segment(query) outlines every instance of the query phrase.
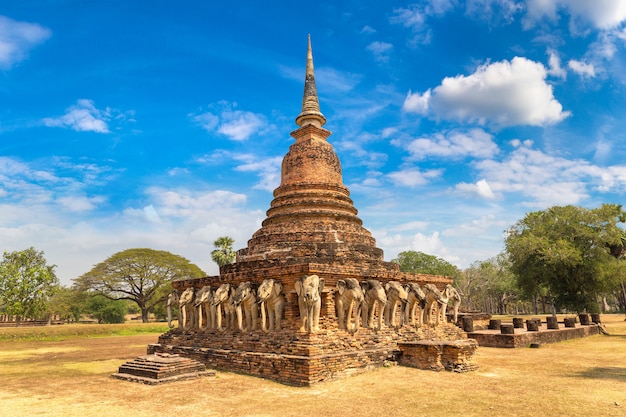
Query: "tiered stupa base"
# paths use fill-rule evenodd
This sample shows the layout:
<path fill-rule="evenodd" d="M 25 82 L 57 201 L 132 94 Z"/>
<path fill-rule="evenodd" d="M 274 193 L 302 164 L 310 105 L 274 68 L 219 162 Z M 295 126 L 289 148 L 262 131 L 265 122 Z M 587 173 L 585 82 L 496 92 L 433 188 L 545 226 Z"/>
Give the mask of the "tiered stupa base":
<path fill-rule="evenodd" d="M 196 378 L 203 376 L 211 376 L 215 375 L 215 371 L 207 370 L 204 362 L 191 359 L 187 356 L 183 356 L 161 352 L 149 352 L 149 355 L 139 357 L 120 366 L 118 372 L 111 375 L 114 378 L 151 385 Z"/>
<path fill-rule="evenodd" d="M 320 264 L 300 264 L 271 267 L 253 270 L 247 269 L 215 276 L 176 282 L 176 286 L 179 290 L 193 285 L 198 288 L 208 284 L 214 288 L 225 281 L 237 286 L 241 282 L 252 281 L 258 283 L 267 278 L 281 280 L 285 289 L 286 301 L 281 330 L 264 333 L 260 329 L 246 332 L 230 329 L 223 331 L 213 329 L 184 331 L 178 327 L 160 336 L 157 344 L 148 345 L 148 353 L 163 353 L 176 354 L 196 360 L 211 368 L 253 375 L 292 385 L 305 386 L 382 366 L 389 361 L 397 362 L 402 354 L 399 344 L 423 341 L 453 341 L 470 342 L 463 331 L 452 323 L 419 326 L 385 327 L 380 331 L 361 327 L 354 335 L 338 328 L 334 302 L 335 286 L 338 279 L 356 278 L 360 281 L 366 279 L 377 279 L 383 283 L 393 280 L 404 282 L 414 281 L 422 285 L 428 282 L 443 286 L 450 281 L 447 277 L 403 273 L 386 267 L 382 262 L 378 267 L 374 263 L 367 268 Z M 301 331 L 297 295 L 294 290 L 294 280 L 305 274 L 316 274 L 325 279 L 326 284 L 322 297 L 319 332 L 310 334 Z M 449 360 L 451 370 L 474 369 L 468 362 L 473 360 L 474 347 L 470 355 L 458 356 L 458 363 Z M 395 321 L 399 324 L 401 319 L 399 310 Z M 424 358 L 429 363 L 438 358 Z M 409 364 L 427 369 L 432 367 Z M 231 270 L 237 269 L 233 263 Z"/>

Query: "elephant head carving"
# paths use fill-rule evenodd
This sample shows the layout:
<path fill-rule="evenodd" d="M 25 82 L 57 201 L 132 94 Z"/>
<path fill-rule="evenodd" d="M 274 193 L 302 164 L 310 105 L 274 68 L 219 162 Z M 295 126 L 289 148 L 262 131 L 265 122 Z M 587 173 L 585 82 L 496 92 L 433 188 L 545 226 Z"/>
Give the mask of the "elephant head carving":
<path fill-rule="evenodd" d="M 193 287 L 189 287 L 182 292 L 179 299 L 179 304 L 181 311 L 181 315 L 182 327 L 185 330 L 190 330 L 196 327 L 196 310 L 194 306 L 196 289 Z"/>
<path fill-rule="evenodd" d="M 362 305 L 364 302 L 364 297 L 362 289 L 357 280 L 353 278 L 339 279 L 336 284 L 337 288 L 335 303 L 338 319 L 339 328 L 353 333 L 358 331 Z"/>
<path fill-rule="evenodd" d="M 213 292 L 210 286 L 205 286 L 196 292 L 196 296 L 195 305 L 197 310 L 198 324 L 199 329 L 207 328 L 210 329 L 214 328 L 215 324 L 215 306 L 212 306 Z"/>
<path fill-rule="evenodd" d="M 387 302 L 387 298 L 385 290 L 381 283 L 377 280 L 369 279 L 360 283 L 364 294 L 364 301 L 362 309 L 362 314 L 363 326 L 367 328 L 372 328 L 374 316 L 377 315 L 377 330 L 383 329 L 384 309 Z"/>
<path fill-rule="evenodd" d="M 305 275 L 295 280 L 294 284 L 298 299 L 301 321 L 301 326 L 300 331 L 311 333 L 315 332 L 319 330 L 319 318 L 321 307 L 321 296 L 324 286 L 325 280 L 316 275 Z"/>
<path fill-rule="evenodd" d="M 180 295 L 178 290 L 174 289 L 168 296 L 166 304 L 167 312 L 168 327 L 173 329 L 172 318 L 172 308 L 178 309 L 178 313 L 179 327 L 182 327 L 180 316 L 181 318 L 181 314 L 179 306 L 179 301 Z"/>
<path fill-rule="evenodd" d="M 257 291 L 257 303 L 260 304 L 261 316 L 261 328 L 263 332 L 268 333 L 274 330 L 281 330 L 281 325 L 285 302 L 285 298 L 283 294 L 283 286 L 281 282 L 273 279 L 267 279 L 262 282 Z M 269 321 L 269 326 L 267 325 L 267 321 Z"/>
<path fill-rule="evenodd" d="M 223 283 L 215 292 L 213 298 L 212 305 L 216 307 L 216 328 L 220 331 L 224 331 L 228 328 L 234 329 L 235 324 L 234 309 L 232 302 L 234 295 L 235 288 L 227 283 Z M 225 326 L 223 326 L 222 320 L 225 319 Z"/>
<path fill-rule="evenodd" d="M 424 286 L 424 291 L 426 296 L 424 312 L 423 313 L 423 324 L 430 324 L 439 325 L 442 321 L 445 322 L 445 311 L 447 307 L 448 299 L 445 289 L 443 293 L 433 284 L 429 283 Z"/>
<path fill-rule="evenodd" d="M 232 302 L 234 306 L 237 320 L 237 326 L 240 331 L 245 332 L 251 330 L 256 330 L 258 323 L 258 306 L 256 302 L 256 290 L 255 285 L 250 282 L 242 282 L 237 288 L 234 294 Z M 244 315 L 245 317 L 245 327 L 243 323 Z"/>
<path fill-rule="evenodd" d="M 452 301 L 453 313 L 453 318 L 452 322 L 457 324 L 458 318 L 458 313 L 461 302 L 461 295 L 452 285 L 448 284 L 444 290 L 448 299 L 448 306 Z M 444 311 L 443 317 L 445 321 L 446 316 L 446 312 Z"/>
<path fill-rule="evenodd" d="M 419 327 L 422 323 L 422 317 L 426 302 L 426 296 L 420 285 L 414 282 L 410 282 L 404 286 L 408 294 L 407 299 L 407 303 L 405 309 L 405 322 L 411 325 L 416 325 Z"/>
<path fill-rule="evenodd" d="M 401 304 L 402 313 L 404 309 L 408 296 L 406 289 L 398 282 L 394 281 L 386 282 L 385 288 L 387 296 L 387 302 L 385 308 L 385 324 L 390 327 L 402 326 L 403 314 L 401 316 L 401 323 L 396 324 L 396 313 L 398 304 Z"/>

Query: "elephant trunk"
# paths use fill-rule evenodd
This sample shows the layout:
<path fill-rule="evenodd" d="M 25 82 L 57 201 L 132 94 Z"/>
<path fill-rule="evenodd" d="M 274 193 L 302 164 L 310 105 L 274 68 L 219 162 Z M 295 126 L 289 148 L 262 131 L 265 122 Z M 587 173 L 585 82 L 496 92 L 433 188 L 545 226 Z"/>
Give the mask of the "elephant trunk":
<path fill-rule="evenodd" d="M 167 305 L 167 314 L 168 326 L 171 330 L 174 327 L 172 323 L 172 316 L 171 305 Z"/>
<path fill-rule="evenodd" d="M 308 302 L 306 303 L 307 317 L 307 324 L 306 329 L 307 333 L 312 333 L 314 316 L 313 318 L 314 312 L 314 308 L 312 304 L 313 303 Z"/>
<path fill-rule="evenodd" d="M 366 300 L 362 305 L 361 314 L 364 328 L 368 328 L 372 326 L 369 325 L 369 310 L 368 305 Z M 372 311 L 374 307 L 374 304 L 372 304 Z"/>
<path fill-rule="evenodd" d="M 222 326 L 222 308 L 221 303 L 219 304 L 217 304 L 216 311 L 216 326 L 218 330 L 218 331 L 222 332 L 226 330 Z"/>
<path fill-rule="evenodd" d="M 242 310 L 242 306 L 241 304 L 237 304 L 235 308 L 237 320 L 237 327 L 241 332 L 245 332 L 247 329 L 243 327 L 243 322 L 242 315 L 243 317 Z"/>
<path fill-rule="evenodd" d="M 260 306 L 261 312 L 261 328 L 264 333 L 269 333 L 269 330 L 267 326 L 266 319 L 267 321 L 266 312 L 266 305 L 265 301 L 262 301 Z"/>
<path fill-rule="evenodd" d="M 201 303 L 197 308 L 198 316 L 198 328 L 201 329 L 202 329 L 203 325 L 203 315 L 206 314 L 203 310 L 202 305 Z"/>
<path fill-rule="evenodd" d="M 187 314 L 187 310 L 186 306 L 183 306 L 182 311 L 182 316 L 181 320 L 183 324 L 183 329 L 186 330 L 187 330 L 188 326 L 187 320 L 188 322 Z"/>

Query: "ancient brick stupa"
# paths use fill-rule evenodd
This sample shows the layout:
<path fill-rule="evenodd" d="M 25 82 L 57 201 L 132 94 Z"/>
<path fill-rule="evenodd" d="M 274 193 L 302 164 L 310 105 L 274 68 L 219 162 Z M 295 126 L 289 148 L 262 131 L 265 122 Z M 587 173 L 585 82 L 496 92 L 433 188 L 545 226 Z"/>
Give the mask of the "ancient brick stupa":
<path fill-rule="evenodd" d="M 295 140 L 282 162 L 281 184 L 276 190 L 262 227 L 249 239 L 247 247 L 238 251 L 235 263 L 220 268 L 220 275 L 174 282 L 174 287 L 180 294 L 189 289 L 210 288 L 213 301 L 205 309 L 213 309 L 213 319 L 206 315 L 205 326 L 197 322 L 174 329 L 159 338 L 159 343 L 149 346 L 149 352 L 174 353 L 204 362 L 208 367 L 246 373 L 297 385 L 307 385 L 378 366 L 401 357 L 403 343 L 427 340 L 464 340 L 464 333 L 454 325 L 438 320 L 427 319 L 425 323 L 404 323 L 401 302 L 389 312 L 382 325 L 383 306 L 371 308 L 369 315 L 380 317 L 380 325 L 368 324 L 365 317 L 344 318 L 359 309 L 358 302 L 350 303 L 339 297 L 340 290 L 356 291 L 354 283 L 374 282 L 386 286 L 416 284 L 423 287 L 428 285 L 436 292 L 452 282 L 449 277 L 403 273 L 396 264 L 384 261 L 383 253 L 368 230 L 364 228 L 342 179 L 341 163 L 327 139 L 332 133 L 323 128 L 326 120 L 320 109 L 315 82 L 311 44 L 309 38 L 302 112 L 296 118 L 297 129 L 290 134 Z M 268 282 L 276 284 L 278 303 L 272 304 L 275 315 L 263 303 L 241 308 L 239 316 L 233 315 L 229 326 L 227 311 L 237 305 L 235 289 L 247 286 L 253 294 Z M 316 308 L 308 309 L 305 289 L 308 277 L 314 277 L 321 300 Z M 218 302 L 218 288 L 230 288 L 230 304 Z M 447 367 L 470 367 L 471 358 L 463 358 Z M 351 308 L 339 309 L 339 304 L 349 303 Z M 270 326 L 266 325 L 266 315 L 270 315 Z M 391 297 L 392 288 L 388 287 L 387 298 Z"/>

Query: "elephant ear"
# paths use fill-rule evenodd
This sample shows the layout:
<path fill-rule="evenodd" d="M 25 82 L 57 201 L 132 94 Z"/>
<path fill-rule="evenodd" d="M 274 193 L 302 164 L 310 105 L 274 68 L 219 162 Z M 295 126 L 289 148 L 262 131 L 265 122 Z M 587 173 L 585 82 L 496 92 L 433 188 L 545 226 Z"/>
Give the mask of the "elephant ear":
<path fill-rule="evenodd" d="M 275 281 L 273 287 L 273 291 L 276 297 L 282 293 L 283 289 L 283 285 L 281 282 Z"/>
<path fill-rule="evenodd" d="M 319 278 L 318 292 L 321 297 L 321 293 L 322 294 L 325 284 L 325 279 L 321 278 Z"/>
<path fill-rule="evenodd" d="M 344 280 L 340 279 L 337 282 L 337 286 L 338 292 L 341 296 L 343 294 L 346 288 L 346 283 Z"/>
<path fill-rule="evenodd" d="M 303 284 L 302 283 L 302 278 L 295 280 L 294 285 L 297 295 L 300 296 L 302 295 Z"/>

